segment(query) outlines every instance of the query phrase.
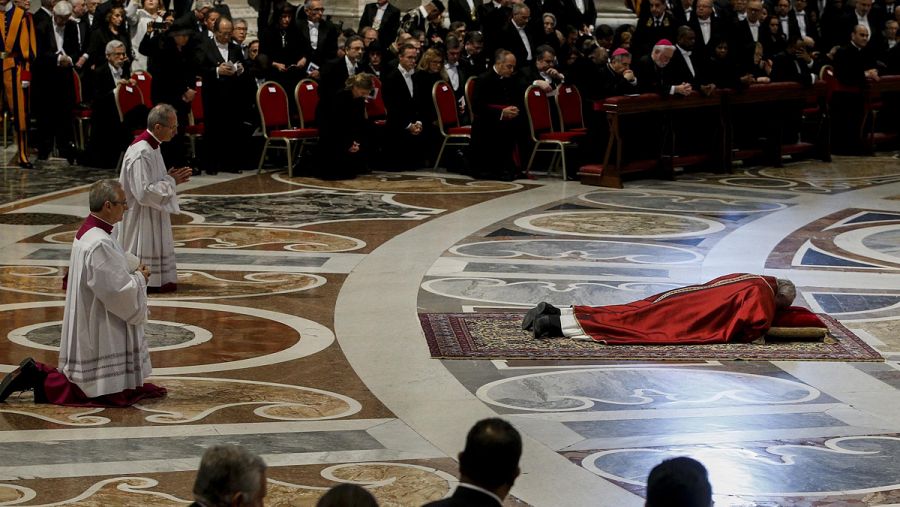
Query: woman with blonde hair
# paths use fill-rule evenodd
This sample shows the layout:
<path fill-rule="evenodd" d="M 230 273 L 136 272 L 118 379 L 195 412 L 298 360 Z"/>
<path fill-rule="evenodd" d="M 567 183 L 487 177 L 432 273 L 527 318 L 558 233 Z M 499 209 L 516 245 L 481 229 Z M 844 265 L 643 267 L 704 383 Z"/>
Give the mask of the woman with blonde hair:
<path fill-rule="evenodd" d="M 444 67 L 444 54 L 436 48 L 429 48 L 422 56 L 417 67 L 417 70 L 413 76 L 414 95 L 423 125 L 422 139 L 426 157 L 437 154 L 441 141 L 437 125 L 437 114 L 433 99 L 433 86 L 440 81 L 449 82 L 449 77 Z"/>

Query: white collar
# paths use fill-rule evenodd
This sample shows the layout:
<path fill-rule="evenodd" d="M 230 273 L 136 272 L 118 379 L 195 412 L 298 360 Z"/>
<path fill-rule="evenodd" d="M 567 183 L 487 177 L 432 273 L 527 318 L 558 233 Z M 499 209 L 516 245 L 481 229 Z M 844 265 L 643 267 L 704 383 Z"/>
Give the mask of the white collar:
<path fill-rule="evenodd" d="M 410 77 L 414 74 L 415 70 L 415 67 L 412 71 L 408 71 L 398 64 L 398 68 L 401 73 L 404 77 L 405 78 Z"/>
<path fill-rule="evenodd" d="M 759 21 L 755 22 L 750 22 L 748 21 L 749 26 L 752 27 L 759 27 Z"/>
<path fill-rule="evenodd" d="M 319 24 L 319 22 L 313 22 L 309 20 L 307 20 L 308 24 L 308 26 L 318 28 Z"/>
<path fill-rule="evenodd" d="M 711 18 L 707 18 L 706 20 L 700 19 L 698 17 L 698 22 L 702 24 L 710 24 L 711 22 Z"/>
<path fill-rule="evenodd" d="M 213 39 L 218 49 L 228 49 L 229 45 L 228 43 L 224 43 L 224 44 L 218 42 L 217 40 Z"/>
<path fill-rule="evenodd" d="M 680 46 L 676 45 L 676 46 L 681 53 L 686 56 L 691 56 L 692 51 L 684 49 Z"/>

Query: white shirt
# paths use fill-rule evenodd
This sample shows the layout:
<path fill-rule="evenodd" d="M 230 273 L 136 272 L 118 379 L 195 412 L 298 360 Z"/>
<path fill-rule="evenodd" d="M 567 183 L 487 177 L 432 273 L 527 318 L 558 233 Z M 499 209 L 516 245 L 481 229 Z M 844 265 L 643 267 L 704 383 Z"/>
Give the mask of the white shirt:
<path fill-rule="evenodd" d="M 414 96 L 414 88 L 413 84 L 412 77 L 414 73 L 414 70 L 407 72 L 403 67 L 398 65 L 399 70 L 406 83 L 408 90 L 410 94 L 410 98 Z"/>
<path fill-rule="evenodd" d="M 526 49 L 526 60 L 531 62 L 532 58 L 532 54 L 531 45 L 527 35 L 524 27 L 518 27 L 513 21 L 512 25 L 516 28 L 519 35 Z"/>
<path fill-rule="evenodd" d="M 676 45 L 676 47 L 681 53 L 687 65 L 692 76 L 697 77 L 691 60 L 691 51 L 688 51 L 679 46 Z"/>
<path fill-rule="evenodd" d="M 345 55 L 344 60 L 345 58 L 345 62 L 348 72 L 348 76 L 352 76 L 356 74 L 356 70 L 357 68 L 355 63 L 354 63 Z"/>
<path fill-rule="evenodd" d="M 806 27 L 806 23 L 805 12 L 796 12 L 796 17 L 798 24 L 800 33 L 802 37 L 807 37 Z"/>
<path fill-rule="evenodd" d="M 856 15 L 858 23 L 856 24 L 866 26 L 869 31 L 870 35 L 872 33 L 867 16 L 860 16 L 855 10 L 854 12 Z"/>
<path fill-rule="evenodd" d="M 318 27 L 319 27 L 318 23 L 314 23 L 310 21 L 308 21 L 310 39 L 310 43 L 313 50 L 317 50 L 318 43 L 319 31 Z"/>
<path fill-rule="evenodd" d="M 117 68 L 112 65 L 108 63 L 108 65 L 112 73 L 114 79 L 114 83 L 122 79 L 123 69 L 121 68 Z"/>
<path fill-rule="evenodd" d="M 782 31 L 787 37 L 790 34 L 789 29 L 789 18 L 786 16 L 782 17 L 778 17 L 781 25 Z"/>
<path fill-rule="evenodd" d="M 746 19 L 747 17 L 747 16 L 746 12 L 742 12 L 737 15 L 739 21 L 742 21 Z"/>
<path fill-rule="evenodd" d="M 386 11 L 388 4 L 386 3 L 382 6 L 380 4 L 376 10 L 376 14 L 373 22 L 372 29 L 379 30 L 381 23 Z"/>
<path fill-rule="evenodd" d="M 575 5 L 579 12 L 584 13 L 585 13 L 585 7 L 584 0 L 575 0 Z"/>
<path fill-rule="evenodd" d="M 54 29 L 54 35 L 56 40 L 57 48 L 57 55 L 65 56 L 64 46 L 63 45 L 64 37 L 65 25 L 61 26 L 56 24 L 54 19 L 53 25 Z"/>
<path fill-rule="evenodd" d="M 443 64 L 449 78 L 451 85 L 454 90 L 458 90 L 460 85 L 459 80 L 459 72 L 457 63 L 448 63 Z"/>
<path fill-rule="evenodd" d="M 692 13 L 692 9 L 689 8 L 684 10 L 686 20 L 689 21 L 691 20 Z"/>
<path fill-rule="evenodd" d="M 229 44 L 222 44 L 217 41 L 214 42 L 219 53 L 222 57 L 225 62 L 229 61 Z"/>
<path fill-rule="evenodd" d="M 708 44 L 710 40 L 711 34 L 711 19 L 701 20 L 703 19 L 698 19 L 699 26 L 701 30 L 701 34 L 704 42 L 704 44 Z"/>
<path fill-rule="evenodd" d="M 749 25 L 752 37 L 754 41 L 754 42 L 758 42 L 759 34 L 759 22 L 754 22 L 756 23 L 749 23 Z"/>

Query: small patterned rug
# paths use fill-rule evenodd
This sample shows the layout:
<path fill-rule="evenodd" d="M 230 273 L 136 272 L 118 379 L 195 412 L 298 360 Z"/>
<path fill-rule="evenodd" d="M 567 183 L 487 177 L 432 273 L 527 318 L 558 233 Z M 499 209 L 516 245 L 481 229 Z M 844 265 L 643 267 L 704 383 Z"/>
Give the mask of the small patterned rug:
<path fill-rule="evenodd" d="M 824 340 L 812 342 L 737 343 L 702 345 L 606 345 L 599 343 L 561 338 L 557 339 L 535 340 L 532 333 L 520 330 L 523 313 L 510 313 L 423 313 L 419 315 L 432 357 L 450 359 L 482 358 L 487 359 L 588 359 L 611 360 L 772 360 L 837 361 L 884 361 L 882 356 L 832 317 L 820 315 L 830 330 Z"/>

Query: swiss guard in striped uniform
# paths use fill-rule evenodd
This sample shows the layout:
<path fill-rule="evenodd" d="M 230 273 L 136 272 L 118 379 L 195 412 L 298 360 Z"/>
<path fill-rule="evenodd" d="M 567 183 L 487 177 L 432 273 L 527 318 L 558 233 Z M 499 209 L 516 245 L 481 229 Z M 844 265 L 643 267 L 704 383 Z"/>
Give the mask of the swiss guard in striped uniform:
<path fill-rule="evenodd" d="M 0 27 L 3 46 L 0 55 L 2 62 L 3 78 L 2 82 L 3 90 L 2 98 L 3 110 L 7 110 L 14 116 L 18 147 L 17 158 L 18 165 L 23 168 L 33 168 L 28 158 L 27 128 L 28 130 L 27 102 L 24 88 L 30 84 L 30 63 L 36 51 L 36 42 L 33 27 L 27 18 L 26 11 L 16 6 L 9 0 L 0 0 Z"/>

